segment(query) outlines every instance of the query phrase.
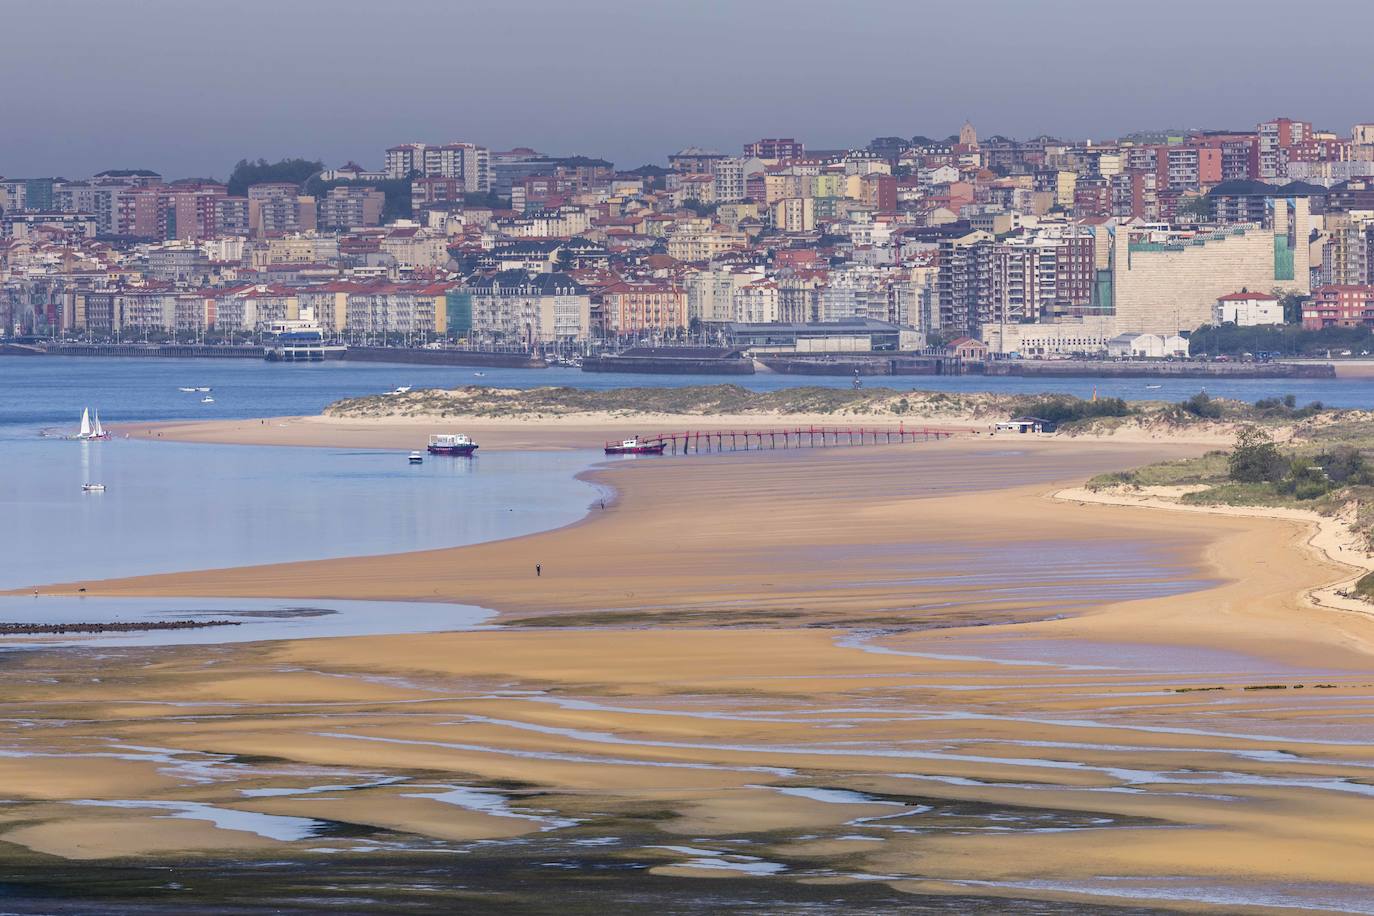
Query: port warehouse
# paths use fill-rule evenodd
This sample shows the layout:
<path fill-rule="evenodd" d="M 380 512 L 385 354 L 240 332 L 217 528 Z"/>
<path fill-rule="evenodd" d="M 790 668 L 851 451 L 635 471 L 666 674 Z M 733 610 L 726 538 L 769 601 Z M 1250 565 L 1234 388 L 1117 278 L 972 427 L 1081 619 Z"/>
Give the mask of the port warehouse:
<path fill-rule="evenodd" d="M 874 319 L 857 318 L 826 322 L 766 323 L 726 323 L 722 329 L 727 346 L 756 353 L 846 353 L 916 351 L 925 348 L 925 336 L 912 329 Z"/>

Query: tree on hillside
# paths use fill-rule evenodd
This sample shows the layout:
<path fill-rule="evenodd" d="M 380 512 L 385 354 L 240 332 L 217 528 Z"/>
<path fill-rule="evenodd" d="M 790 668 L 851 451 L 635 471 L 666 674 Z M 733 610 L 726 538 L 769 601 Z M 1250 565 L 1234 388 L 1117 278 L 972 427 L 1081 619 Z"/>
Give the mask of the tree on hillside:
<path fill-rule="evenodd" d="M 1229 477 L 1233 480 L 1245 483 L 1275 482 L 1283 478 L 1289 466 L 1266 431 L 1256 426 L 1246 426 L 1238 433 L 1235 446 L 1228 460 Z"/>
<path fill-rule="evenodd" d="M 255 161 L 241 159 L 235 166 L 227 182 L 228 192 L 231 196 L 246 196 L 248 187 L 253 184 L 272 182 L 289 182 L 299 186 L 324 169 L 324 165 L 321 161 L 296 158 L 292 159 L 284 159 L 272 164 L 261 158 Z"/>

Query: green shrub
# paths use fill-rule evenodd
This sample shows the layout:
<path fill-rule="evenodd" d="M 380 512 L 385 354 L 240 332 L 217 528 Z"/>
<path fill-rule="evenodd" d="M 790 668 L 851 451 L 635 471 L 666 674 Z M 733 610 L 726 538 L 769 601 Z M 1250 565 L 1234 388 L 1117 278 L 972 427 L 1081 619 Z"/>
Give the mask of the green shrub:
<path fill-rule="evenodd" d="M 1211 398 L 1206 392 L 1200 392 L 1180 404 L 1181 408 L 1186 412 L 1196 417 L 1208 419 L 1220 419 L 1223 414 L 1222 403 Z"/>
<path fill-rule="evenodd" d="M 1267 432 L 1255 426 L 1246 426 L 1238 433 L 1236 444 L 1228 459 L 1228 476 L 1235 481 L 1245 483 L 1277 482 L 1285 476 L 1288 466 Z"/>
<path fill-rule="evenodd" d="M 1328 451 L 1318 454 L 1314 463 L 1321 467 L 1328 479 L 1336 485 L 1365 485 L 1374 481 L 1374 475 L 1360 450 L 1351 446 L 1339 446 Z"/>
<path fill-rule="evenodd" d="M 1332 489 L 1332 482 L 1321 465 L 1314 462 L 1314 458 L 1296 457 L 1291 461 L 1287 475 L 1279 483 L 1278 488 L 1280 492 L 1289 493 L 1299 500 L 1313 500 L 1325 495 Z"/>
<path fill-rule="evenodd" d="M 1134 411 L 1127 402 L 1120 398 L 1104 398 L 1094 401 L 1075 398 L 1046 398 L 1031 403 L 1026 409 L 1027 415 L 1061 424 L 1101 417 L 1122 417 L 1131 415 Z"/>

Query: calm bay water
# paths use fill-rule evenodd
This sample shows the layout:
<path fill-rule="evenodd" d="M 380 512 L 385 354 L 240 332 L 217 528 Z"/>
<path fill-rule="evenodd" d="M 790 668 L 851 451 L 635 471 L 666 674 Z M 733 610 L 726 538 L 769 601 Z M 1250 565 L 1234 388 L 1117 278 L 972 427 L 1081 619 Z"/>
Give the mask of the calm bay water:
<path fill-rule="evenodd" d="M 0 437 L 11 431 L 5 427 L 76 426 L 82 406 L 99 407 L 103 420 L 112 421 L 228 418 L 312 414 L 339 398 L 385 392 L 398 386 L 449 387 L 472 384 L 519 388 L 549 385 L 599 389 L 633 386 L 655 387 L 729 383 L 755 390 L 772 390 L 800 385 L 849 386 L 850 379 L 839 377 L 809 377 L 768 374 L 749 376 L 669 376 L 585 373 L 561 367 L 544 370 L 486 369 L 336 362 L 294 365 L 248 360 L 105 359 L 74 357 L 0 357 Z M 993 391 L 1007 393 L 1064 392 L 1079 395 L 1119 396 L 1131 400 L 1181 400 L 1204 388 L 1213 395 L 1247 400 L 1294 394 L 1302 404 L 1316 399 L 1333 406 L 1362 407 L 1374 406 L 1374 379 L 1310 380 L 1262 379 L 1220 380 L 1184 379 L 1041 379 L 927 376 L 869 379 L 869 386 L 957 392 Z M 177 387 L 212 386 L 215 403 L 202 405 L 199 394 L 181 393 Z"/>
<path fill-rule="evenodd" d="M 593 452 L 516 452 L 481 454 L 473 460 L 433 459 L 411 467 L 397 451 L 226 446 L 126 440 L 84 443 L 38 435 L 41 429 L 75 430 L 83 406 L 96 407 L 108 423 L 197 418 L 232 418 L 315 413 L 338 398 L 383 392 L 400 385 L 444 387 L 471 384 L 517 387 L 572 385 L 587 388 L 734 383 L 761 391 L 802 384 L 849 385 L 845 378 L 590 375 L 569 369 L 505 370 L 334 362 L 311 365 L 286 365 L 247 360 L 163 360 L 16 357 L 0 359 L 0 587 L 11 588 L 57 581 L 406 551 L 475 543 L 559 527 L 580 518 L 599 493 L 574 476 L 601 456 Z M 909 390 L 1036 392 L 1050 390 L 1141 399 L 1181 399 L 1199 390 L 1199 380 L 1047 380 L 923 377 L 874 381 Z M 1211 393 L 1249 400 L 1288 393 L 1337 405 L 1366 406 L 1374 402 L 1374 381 L 1241 380 L 1208 384 Z M 177 389 L 211 386 L 214 404 Z M 105 483 L 105 494 L 82 493 L 86 482 Z"/>
<path fill-rule="evenodd" d="M 522 452 L 462 459 L 433 457 L 414 467 L 400 451 L 209 445 L 118 439 L 92 443 L 15 436 L 0 442 L 0 588 L 83 579 L 429 549 L 511 537 L 569 524 L 581 517 L 598 490 L 574 477 L 592 458 L 580 452 Z M 83 493 L 86 481 L 106 484 L 105 493 Z"/>

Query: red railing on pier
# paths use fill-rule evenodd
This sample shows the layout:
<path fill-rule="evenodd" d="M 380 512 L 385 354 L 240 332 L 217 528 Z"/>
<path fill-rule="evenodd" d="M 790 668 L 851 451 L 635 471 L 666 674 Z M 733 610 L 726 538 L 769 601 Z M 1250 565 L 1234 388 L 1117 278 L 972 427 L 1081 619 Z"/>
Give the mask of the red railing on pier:
<path fill-rule="evenodd" d="M 637 438 L 640 444 L 655 446 L 662 443 L 667 454 L 687 454 L 728 451 L 898 444 L 946 439 L 958 434 L 972 433 L 971 429 L 959 428 L 907 427 L 903 425 L 895 428 L 876 427 L 804 426 L 785 428 L 733 430 L 707 430 L 661 433 Z"/>

